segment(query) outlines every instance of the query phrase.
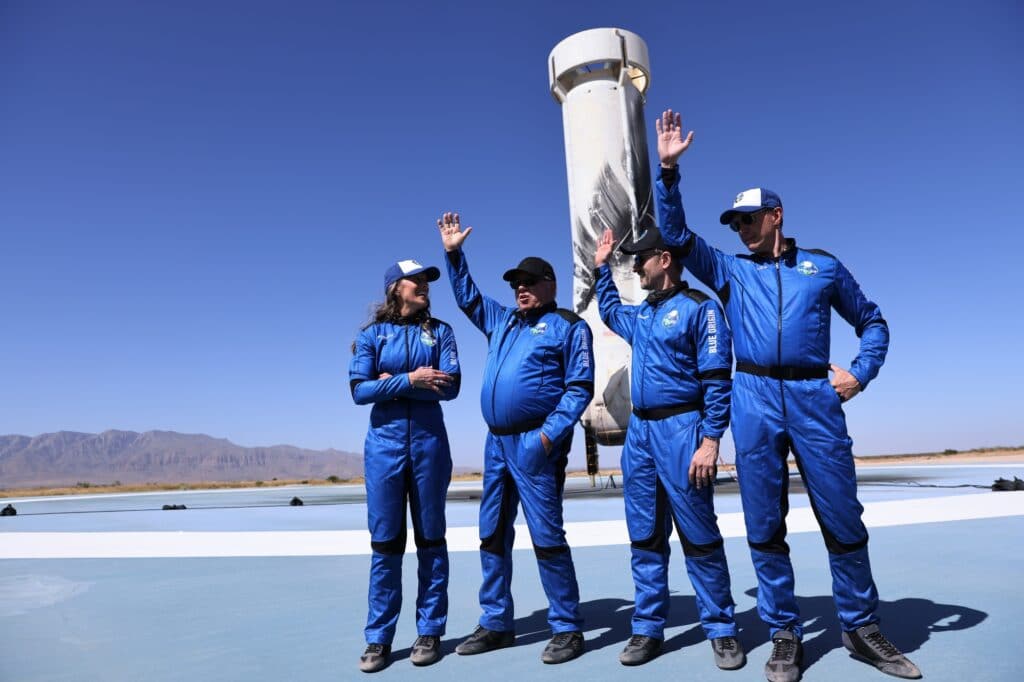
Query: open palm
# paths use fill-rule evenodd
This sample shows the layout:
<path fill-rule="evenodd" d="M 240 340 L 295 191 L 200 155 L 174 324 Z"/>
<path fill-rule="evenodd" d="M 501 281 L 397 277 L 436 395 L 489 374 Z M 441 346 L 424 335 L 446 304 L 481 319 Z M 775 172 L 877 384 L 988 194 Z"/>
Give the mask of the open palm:
<path fill-rule="evenodd" d="M 684 137 L 682 132 L 681 115 L 669 109 L 662 113 L 662 117 L 655 120 L 659 158 L 664 165 L 674 165 L 678 159 L 689 147 L 692 142 L 694 134 L 692 130 Z"/>
<path fill-rule="evenodd" d="M 451 212 L 446 212 L 437 221 L 437 225 L 440 231 L 442 242 L 446 252 L 450 252 L 455 251 L 461 248 L 462 244 L 473 228 L 468 226 L 465 230 L 461 229 L 459 214 Z"/>

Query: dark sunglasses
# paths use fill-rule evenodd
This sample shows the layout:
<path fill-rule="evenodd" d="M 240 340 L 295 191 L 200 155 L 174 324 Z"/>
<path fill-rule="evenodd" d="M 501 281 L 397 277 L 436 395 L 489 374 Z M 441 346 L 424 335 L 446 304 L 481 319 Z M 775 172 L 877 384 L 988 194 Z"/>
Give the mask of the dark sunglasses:
<path fill-rule="evenodd" d="M 729 227 L 735 232 L 739 232 L 742 226 L 750 226 L 754 221 L 756 216 L 766 210 L 763 208 L 751 213 L 738 213 L 729 224 Z"/>
<path fill-rule="evenodd" d="M 634 267 L 640 267 L 648 260 L 653 257 L 660 255 L 663 251 L 656 249 L 645 251 L 634 254 Z"/>
<path fill-rule="evenodd" d="M 539 280 L 535 278 L 518 278 L 510 281 L 510 285 L 512 289 L 516 290 L 521 286 L 529 288 L 537 284 Z"/>

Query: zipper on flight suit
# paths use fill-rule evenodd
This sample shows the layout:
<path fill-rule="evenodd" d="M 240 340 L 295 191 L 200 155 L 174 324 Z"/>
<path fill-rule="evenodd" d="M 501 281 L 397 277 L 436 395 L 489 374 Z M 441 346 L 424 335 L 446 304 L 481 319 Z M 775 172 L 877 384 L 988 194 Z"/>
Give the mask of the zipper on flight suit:
<path fill-rule="evenodd" d="M 775 265 L 778 289 L 777 333 L 777 366 L 782 367 L 782 356 L 781 352 L 782 344 L 782 328 L 783 306 L 783 299 L 781 273 L 781 261 L 782 255 L 775 258 Z M 785 383 L 783 379 L 778 379 L 783 418 L 787 416 L 784 388 Z"/>

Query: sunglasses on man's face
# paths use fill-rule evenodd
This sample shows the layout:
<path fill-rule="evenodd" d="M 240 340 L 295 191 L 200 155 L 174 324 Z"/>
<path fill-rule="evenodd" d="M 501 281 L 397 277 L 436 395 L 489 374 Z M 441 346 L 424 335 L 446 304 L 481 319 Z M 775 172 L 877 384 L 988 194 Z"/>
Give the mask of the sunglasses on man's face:
<path fill-rule="evenodd" d="M 634 254 L 634 268 L 642 267 L 647 260 L 659 255 L 663 252 L 656 249 L 645 251 Z"/>
<path fill-rule="evenodd" d="M 748 226 L 754 223 L 755 217 L 762 213 L 768 209 L 761 209 L 751 213 L 738 213 L 729 224 L 730 228 L 735 232 L 739 232 L 742 226 Z"/>
<path fill-rule="evenodd" d="M 510 285 L 512 289 L 517 290 L 520 286 L 529 288 L 537 284 L 539 280 L 535 278 L 518 278 L 510 281 Z"/>

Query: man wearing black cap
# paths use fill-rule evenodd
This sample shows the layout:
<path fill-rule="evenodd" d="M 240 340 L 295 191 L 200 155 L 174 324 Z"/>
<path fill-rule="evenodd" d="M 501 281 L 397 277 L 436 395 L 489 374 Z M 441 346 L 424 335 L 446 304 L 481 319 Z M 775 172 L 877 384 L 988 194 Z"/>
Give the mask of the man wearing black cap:
<path fill-rule="evenodd" d="M 794 577 L 785 536 L 788 505 L 788 455 L 792 452 L 828 549 L 834 599 L 843 633 L 842 642 L 854 655 L 893 676 L 916 679 L 921 672 L 879 631 L 878 594 L 872 577 L 867 547 L 868 534 L 861 518 L 852 448 L 841 403 L 854 397 L 877 375 L 886 355 L 890 333 L 877 305 L 866 298 L 855 279 L 837 258 L 822 250 L 802 248 L 782 235 L 783 209 L 779 195 L 759 187 L 741 192 L 719 219 L 739 236 L 751 254 L 729 255 L 712 247 L 687 227 L 678 185 L 678 159 L 691 143 L 693 132 L 683 138 L 680 115 L 668 109 L 656 123 L 661 170 L 656 186 L 659 214 L 666 243 L 681 248 L 684 266 L 719 295 L 732 329 L 737 365 L 732 402 L 732 426 L 748 542 L 759 583 L 757 608 L 770 629 L 774 648 L 764 671 L 772 682 L 793 682 L 800 678 L 802 624 L 794 594 Z M 861 348 L 848 370 L 830 363 L 830 321 L 833 308 L 855 329 Z"/>
<path fill-rule="evenodd" d="M 631 637 L 619 658 L 623 665 L 640 665 L 654 658 L 660 652 L 669 605 L 668 572 L 672 521 L 679 532 L 688 573 L 695 592 L 702 628 L 712 645 L 716 666 L 729 671 L 743 666 L 746 657 L 738 641 L 727 562 L 713 504 L 713 490 L 720 438 L 728 425 L 731 384 L 731 338 L 719 305 L 681 280 L 682 268 L 654 226 L 639 240 L 621 245 L 621 251 L 634 256 L 634 269 L 649 297 L 638 306 L 623 305 L 606 261 L 613 249 L 612 231 L 606 229 L 595 252 L 596 284 L 601 320 L 632 346 L 631 397 L 633 407 L 622 456 L 626 518 L 631 544 L 631 563 L 636 595 Z"/>
<path fill-rule="evenodd" d="M 546 663 L 563 663 L 583 653 L 578 587 L 572 559 L 563 528 L 562 499 L 566 465 L 574 428 L 593 395 L 592 333 L 587 323 L 572 312 L 557 308 L 555 274 L 549 263 L 538 257 L 528 257 L 502 275 L 515 292 L 516 308 L 506 307 L 480 293 L 470 275 L 462 244 L 472 228 L 461 229 L 458 214 L 446 213 L 438 220 L 448 271 L 458 306 L 490 340 L 482 385 L 481 410 L 489 429 L 484 456 L 484 484 L 480 508 L 481 561 L 483 580 L 479 595 L 483 612 L 476 631 L 455 650 L 462 655 L 476 654 L 511 645 L 514 640 L 514 614 L 511 587 L 514 522 L 520 499 L 533 544 L 543 587 L 549 602 L 548 621 L 554 635 L 540 657 Z"/>

